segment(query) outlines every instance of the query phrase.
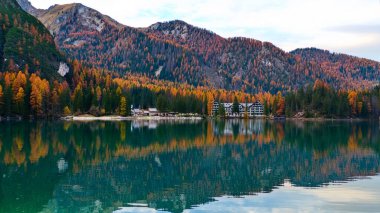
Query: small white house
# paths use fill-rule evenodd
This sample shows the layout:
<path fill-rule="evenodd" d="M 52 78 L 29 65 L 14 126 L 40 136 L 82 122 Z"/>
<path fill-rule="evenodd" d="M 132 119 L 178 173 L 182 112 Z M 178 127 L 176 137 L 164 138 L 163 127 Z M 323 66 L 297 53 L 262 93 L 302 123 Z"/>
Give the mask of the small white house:
<path fill-rule="evenodd" d="M 132 116 L 143 116 L 144 115 L 144 111 L 139 109 L 132 109 L 131 112 Z"/>
<path fill-rule="evenodd" d="M 158 116 L 159 114 L 159 110 L 158 112 L 157 108 L 149 108 L 148 110 L 149 116 Z"/>

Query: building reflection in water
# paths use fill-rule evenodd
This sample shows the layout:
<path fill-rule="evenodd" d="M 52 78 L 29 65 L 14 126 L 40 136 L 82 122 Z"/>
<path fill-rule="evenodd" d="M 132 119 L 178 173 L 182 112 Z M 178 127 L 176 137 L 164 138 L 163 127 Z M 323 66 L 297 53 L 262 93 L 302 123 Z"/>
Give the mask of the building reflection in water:
<path fill-rule="evenodd" d="M 212 126 L 214 130 L 214 134 L 218 134 L 222 133 L 224 135 L 235 135 L 239 134 L 240 135 L 246 135 L 259 134 L 263 132 L 263 123 L 266 121 L 261 119 L 253 120 L 247 120 L 243 121 L 238 119 L 233 119 L 235 120 L 229 120 L 218 122 L 214 122 Z"/>

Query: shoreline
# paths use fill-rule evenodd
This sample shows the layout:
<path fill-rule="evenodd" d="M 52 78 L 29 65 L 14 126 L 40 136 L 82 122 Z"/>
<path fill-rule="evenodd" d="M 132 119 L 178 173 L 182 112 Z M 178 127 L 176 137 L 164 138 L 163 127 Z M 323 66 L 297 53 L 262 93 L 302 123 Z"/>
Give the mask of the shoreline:
<path fill-rule="evenodd" d="M 293 121 L 311 121 L 315 122 L 332 121 L 352 121 L 356 122 L 361 121 L 377 121 L 377 119 L 375 118 L 286 118 L 286 120 Z"/>
<path fill-rule="evenodd" d="M 100 116 L 98 117 L 94 116 L 68 116 L 64 117 L 61 117 L 61 120 L 68 121 L 84 121 L 82 122 L 91 121 L 139 121 L 137 120 L 147 121 L 176 120 L 201 120 L 204 118 L 200 117 L 171 117 L 151 116 L 144 116 L 138 117 L 130 116 L 126 117 L 118 116 Z"/>
<path fill-rule="evenodd" d="M 174 117 L 176 116 L 171 117 L 159 116 L 132 116 L 124 117 L 116 115 L 103 116 L 81 115 L 76 116 L 72 116 L 56 117 L 60 120 L 67 121 L 129 121 L 136 121 L 140 120 L 145 121 L 153 120 L 151 121 L 178 120 L 204 120 L 202 119 L 209 120 L 256 120 L 279 121 L 302 121 L 313 122 L 336 121 L 356 122 L 367 121 L 380 121 L 380 119 L 374 118 L 325 118 L 321 117 L 317 118 L 301 118 L 287 117 L 283 119 L 272 119 L 268 117 L 263 117 L 241 118 L 226 118 L 195 116 L 182 116 Z M 0 122 L 5 121 L 12 121 L 35 120 L 50 120 L 51 118 L 46 119 L 36 118 L 32 118 L 26 119 L 19 116 L 5 117 L 0 116 Z"/>

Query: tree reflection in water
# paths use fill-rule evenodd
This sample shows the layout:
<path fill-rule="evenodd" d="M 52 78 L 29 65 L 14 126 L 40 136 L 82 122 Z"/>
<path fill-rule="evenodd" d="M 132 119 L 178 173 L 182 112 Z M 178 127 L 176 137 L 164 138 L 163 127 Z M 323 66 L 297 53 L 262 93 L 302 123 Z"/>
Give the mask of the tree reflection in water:
<path fill-rule="evenodd" d="M 35 212 L 43 210 L 58 210 L 58 212 L 71 212 L 101 210 L 108 212 L 131 203 L 141 202 L 152 208 L 168 210 L 172 212 L 180 212 L 193 206 L 213 201 L 215 197 L 226 195 L 239 196 L 271 191 L 288 180 L 296 186 L 316 187 L 336 181 L 346 181 L 353 177 L 375 175 L 380 169 L 379 157 L 380 145 L 379 128 L 377 124 L 365 122 L 271 122 L 260 120 L 227 120 L 225 121 L 161 122 L 154 121 L 77 123 L 73 122 L 36 122 L 0 123 L 0 153 L 2 177 L 0 187 L 0 212 Z"/>

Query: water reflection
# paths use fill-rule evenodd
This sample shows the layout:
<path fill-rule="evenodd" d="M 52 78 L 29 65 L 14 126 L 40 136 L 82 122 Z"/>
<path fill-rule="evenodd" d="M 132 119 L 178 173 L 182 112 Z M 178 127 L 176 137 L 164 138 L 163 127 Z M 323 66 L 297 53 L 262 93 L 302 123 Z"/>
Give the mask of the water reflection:
<path fill-rule="evenodd" d="M 42 211 L 75 212 L 111 212 L 121 207 L 137 208 L 136 204 L 151 208 L 179 212 L 196 206 L 214 201 L 216 197 L 253 195 L 259 192 L 270 192 L 282 185 L 289 185 L 311 187 L 318 187 L 335 181 L 347 181 L 354 177 L 374 175 L 379 172 L 380 134 L 378 125 L 365 122 L 360 123 L 338 122 L 269 122 L 261 120 L 250 121 L 228 120 L 224 121 L 162 122 L 154 121 L 77 123 L 73 122 L 38 122 L 0 123 L 0 165 L 2 176 L 0 184 L 0 212 L 38 212 Z"/>

